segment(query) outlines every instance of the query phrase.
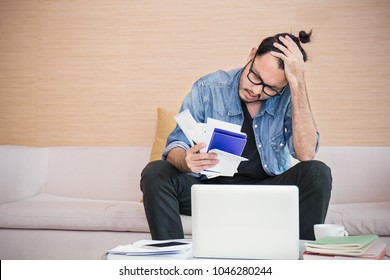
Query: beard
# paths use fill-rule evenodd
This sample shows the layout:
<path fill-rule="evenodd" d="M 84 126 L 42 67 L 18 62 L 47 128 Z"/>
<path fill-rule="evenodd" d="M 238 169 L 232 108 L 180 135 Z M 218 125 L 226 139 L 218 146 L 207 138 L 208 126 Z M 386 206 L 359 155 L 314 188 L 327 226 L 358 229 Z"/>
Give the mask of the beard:
<path fill-rule="evenodd" d="M 242 102 L 243 101 L 245 103 L 252 103 L 261 102 L 267 99 L 268 99 L 268 97 L 261 93 L 257 94 L 255 94 L 250 90 L 242 88 L 239 92 L 239 96 Z"/>

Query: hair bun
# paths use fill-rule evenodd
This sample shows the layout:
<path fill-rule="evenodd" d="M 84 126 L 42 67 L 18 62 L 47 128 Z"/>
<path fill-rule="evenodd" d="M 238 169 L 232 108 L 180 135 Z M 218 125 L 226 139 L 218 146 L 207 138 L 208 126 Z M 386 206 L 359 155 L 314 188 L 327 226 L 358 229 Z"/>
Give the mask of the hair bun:
<path fill-rule="evenodd" d="M 299 34 L 299 41 L 302 43 L 306 43 L 310 42 L 311 39 L 310 38 L 312 34 L 312 31 L 311 31 L 308 33 L 307 33 L 304 31 L 300 31 Z"/>

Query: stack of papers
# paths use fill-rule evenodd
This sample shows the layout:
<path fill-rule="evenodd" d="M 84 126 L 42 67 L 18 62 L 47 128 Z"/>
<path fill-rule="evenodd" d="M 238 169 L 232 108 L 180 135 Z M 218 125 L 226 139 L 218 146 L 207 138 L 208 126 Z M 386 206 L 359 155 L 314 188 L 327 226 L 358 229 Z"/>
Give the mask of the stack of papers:
<path fill-rule="evenodd" d="M 246 158 L 240 157 L 246 144 L 246 134 L 241 132 L 241 126 L 207 117 L 206 123 L 197 123 L 189 111 L 186 110 L 174 116 L 176 121 L 189 141 L 191 145 L 198 143 L 205 143 L 206 147 L 200 151 L 203 152 L 213 152 L 217 154 L 219 162 L 215 167 L 200 172 L 210 178 L 221 176 L 226 176 L 231 177 L 235 174 L 240 163 L 247 160 Z"/>
<path fill-rule="evenodd" d="M 303 251 L 303 259 L 310 260 L 360 260 L 375 259 L 380 260 L 385 259 L 386 253 L 386 245 L 385 243 L 376 241 L 375 243 L 370 246 L 369 245 L 367 249 L 364 253 L 356 255 L 357 254 L 351 255 L 342 255 L 340 254 L 336 255 L 333 253 L 315 253 L 307 251 Z"/>
<path fill-rule="evenodd" d="M 357 235 L 355 236 L 329 236 L 321 238 L 316 241 L 311 241 L 306 243 L 306 252 L 320 254 L 338 256 L 347 256 L 362 257 L 371 258 L 376 257 L 377 254 L 382 252 L 385 247 L 381 244 L 377 243 L 378 235 Z M 376 244 L 379 246 L 374 246 Z M 375 250 L 371 249 L 375 248 Z"/>
<path fill-rule="evenodd" d="M 190 251 L 192 248 L 192 244 L 191 240 L 185 240 L 179 239 L 181 240 L 141 240 L 136 242 L 132 244 L 118 246 L 108 251 L 109 254 L 129 256 L 147 256 L 158 255 L 181 254 Z M 164 245 L 167 244 L 168 246 L 159 247 L 159 246 L 155 247 L 152 245 L 156 245 L 160 244 Z M 177 245 L 171 245 L 168 243 L 177 243 Z"/>

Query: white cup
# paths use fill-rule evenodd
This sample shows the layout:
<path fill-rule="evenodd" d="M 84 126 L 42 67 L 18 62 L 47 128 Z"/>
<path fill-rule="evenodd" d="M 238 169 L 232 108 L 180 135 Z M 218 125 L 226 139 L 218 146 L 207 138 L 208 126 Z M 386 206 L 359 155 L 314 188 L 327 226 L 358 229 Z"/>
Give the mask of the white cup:
<path fill-rule="evenodd" d="M 348 232 L 346 231 L 344 226 L 340 225 L 332 224 L 317 224 L 315 225 L 314 226 L 314 232 L 316 240 L 326 236 L 348 236 Z"/>

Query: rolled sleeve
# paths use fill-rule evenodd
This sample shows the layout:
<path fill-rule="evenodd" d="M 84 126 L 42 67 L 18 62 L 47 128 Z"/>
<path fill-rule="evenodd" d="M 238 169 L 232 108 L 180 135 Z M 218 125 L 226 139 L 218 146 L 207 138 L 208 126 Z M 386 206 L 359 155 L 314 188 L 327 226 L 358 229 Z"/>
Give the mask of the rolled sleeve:
<path fill-rule="evenodd" d="M 188 150 L 190 148 L 188 144 L 182 141 L 174 141 L 170 143 L 166 146 L 166 147 L 162 155 L 162 159 L 165 160 L 167 159 L 167 156 L 170 151 L 174 148 L 182 148 L 184 150 Z"/>

